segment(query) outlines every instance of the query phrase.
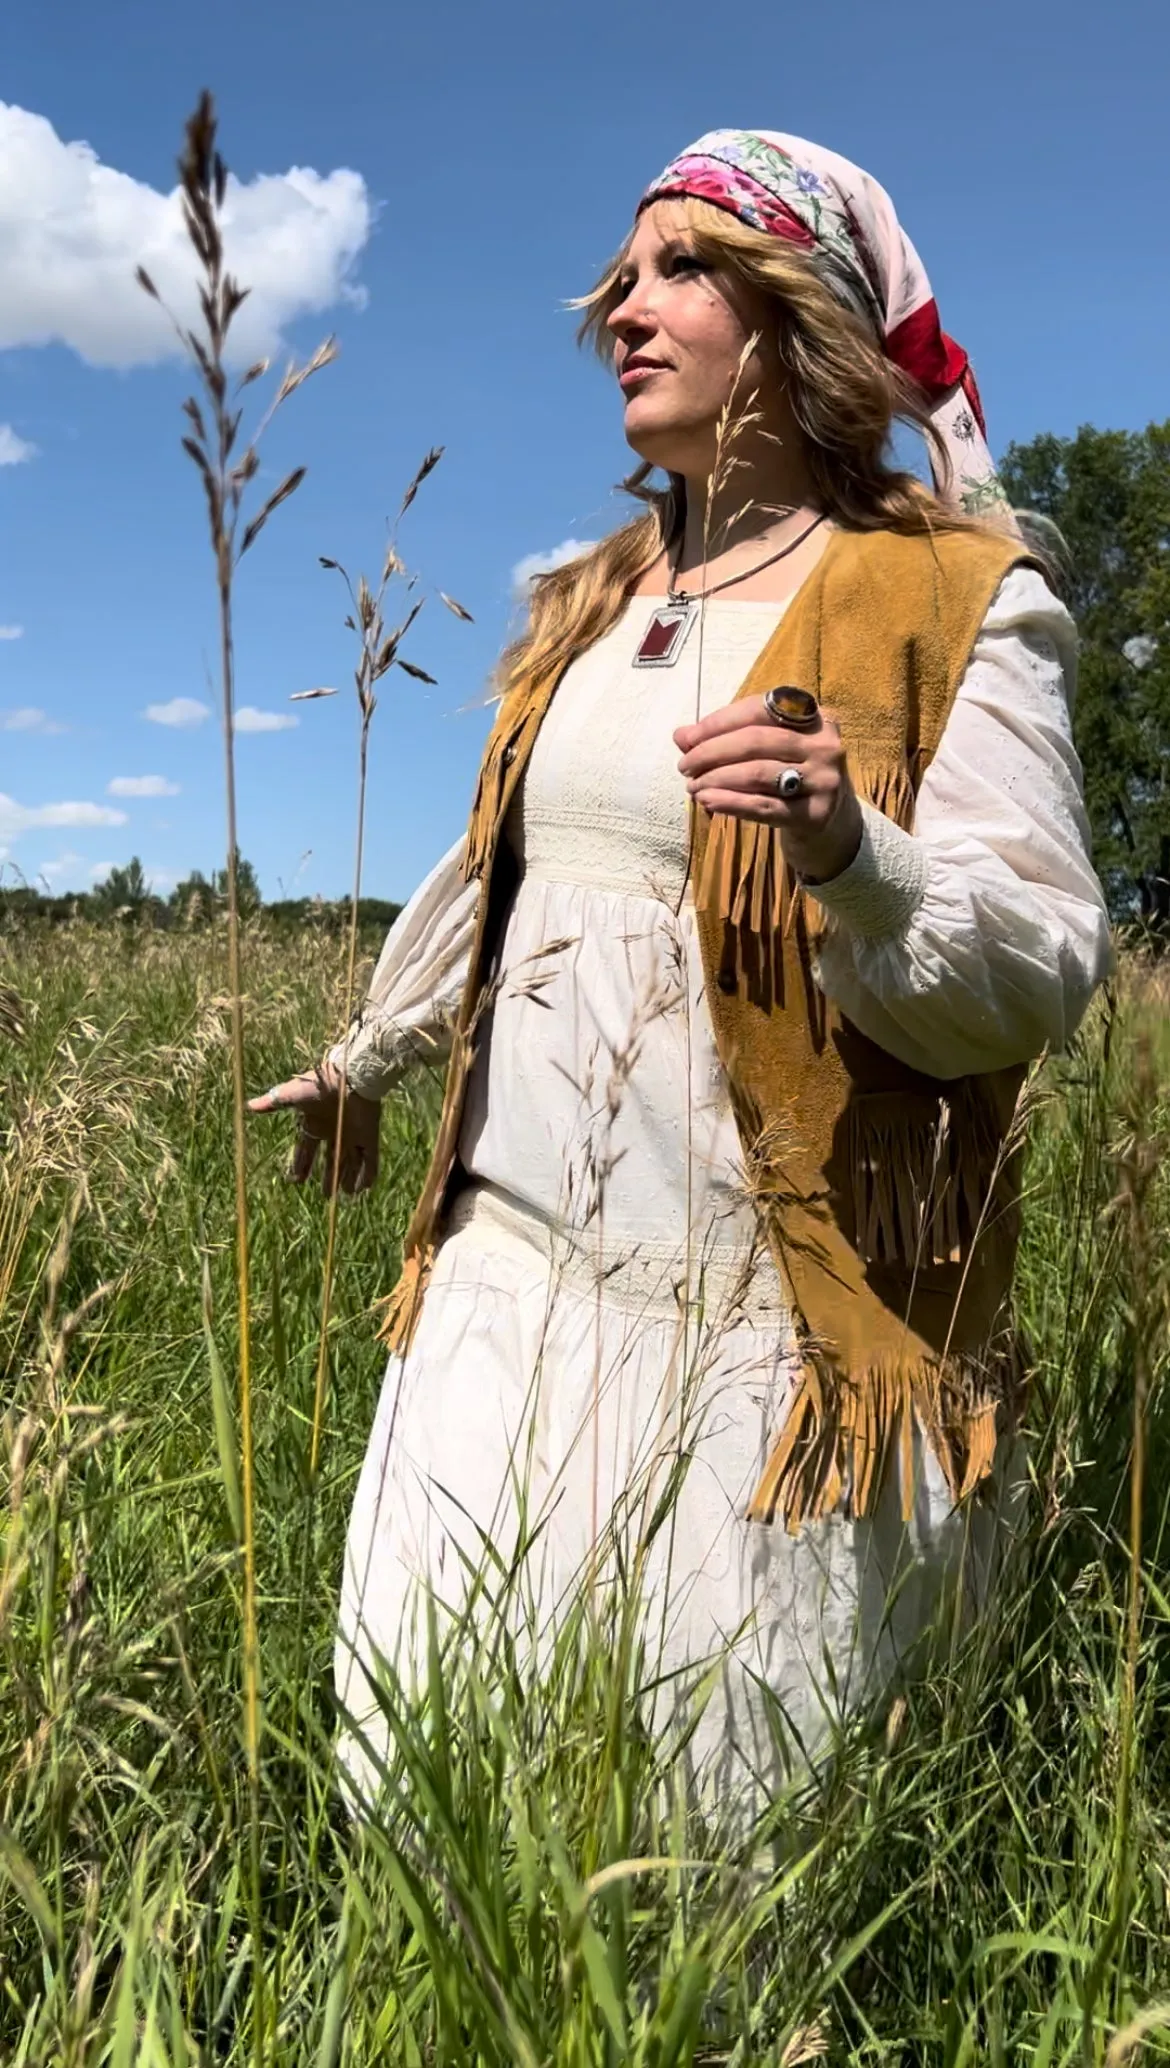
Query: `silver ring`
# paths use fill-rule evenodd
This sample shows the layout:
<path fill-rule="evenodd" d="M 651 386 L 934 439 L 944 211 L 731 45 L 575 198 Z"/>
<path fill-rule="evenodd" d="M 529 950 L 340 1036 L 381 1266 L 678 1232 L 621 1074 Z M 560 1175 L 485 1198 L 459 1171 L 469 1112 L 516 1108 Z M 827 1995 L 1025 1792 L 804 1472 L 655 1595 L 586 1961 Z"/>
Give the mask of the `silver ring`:
<path fill-rule="evenodd" d="M 785 802 L 792 802 L 804 792 L 804 780 L 799 769 L 792 766 L 784 766 L 778 773 L 775 780 L 775 787 L 778 797 Z"/>

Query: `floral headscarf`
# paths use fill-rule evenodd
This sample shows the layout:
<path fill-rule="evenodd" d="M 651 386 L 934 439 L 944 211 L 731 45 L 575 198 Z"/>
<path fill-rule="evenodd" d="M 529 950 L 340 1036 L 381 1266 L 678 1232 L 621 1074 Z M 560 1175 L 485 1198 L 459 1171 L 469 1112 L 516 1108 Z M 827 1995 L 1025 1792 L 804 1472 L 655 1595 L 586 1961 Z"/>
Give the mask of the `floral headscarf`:
<path fill-rule="evenodd" d="M 982 407 L 967 353 L 943 331 L 925 270 L 884 189 L 868 174 L 837 154 L 777 132 L 724 129 L 707 133 L 672 162 L 646 191 L 638 211 L 663 198 L 694 197 L 723 208 L 754 228 L 777 235 L 813 254 L 819 271 L 840 302 L 872 323 L 890 359 L 917 382 L 929 399 L 931 416 L 950 463 L 950 478 L 935 485 L 971 514 L 1003 501 L 1003 493 L 987 443 Z"/>

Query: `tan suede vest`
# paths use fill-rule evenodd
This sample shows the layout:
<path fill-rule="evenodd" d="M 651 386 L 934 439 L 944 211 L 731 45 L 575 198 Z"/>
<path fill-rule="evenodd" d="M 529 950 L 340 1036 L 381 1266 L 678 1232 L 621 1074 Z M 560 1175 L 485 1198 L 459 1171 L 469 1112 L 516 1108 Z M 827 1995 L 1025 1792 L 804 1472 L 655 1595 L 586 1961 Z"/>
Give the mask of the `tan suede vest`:
<path fill-rule="evenodd" d="M 789 1529 L 833 1511 L 872 1513 L 891 1456 L 898 1457 L 904 1510 L 913 1507 L 913 1426 L 921 1428 L 958 1500 L 991 1470 L 1000 1427 L 1017 1406 L 1021 1371 L 1008 1309 L 1017 1235 L 1017 1108 L 1023 1069 L 943 1082 L 906 1067 L 866 1038 L 825 1000 L 814 980 L 819 910 L 789 873 L 774 829 L 696 812 L 692 872 L 708 1005 L 737 1120 L 750 1193 L 790 1304 L 801 1354 L 801 1373 L 748 1513 L 764 1522 L 780 1513 Z M 784 683 L 812 689 L 839 722 L 858 794 L 904 826 L 911 825 L 917 789 L 940 740 L 984 615 L 1005 573 L 1028 557 L 1017 541 L 993 534 L 945 533 L 931 539 L 837 532 L 742 685 L 741 697 Z M 483 881 L 470 973 L 457 1025 L 435 1152 L 406 1240 L 403 1275 L 387 1303 L 383 1334 L 399 1350 L 408 1344 L 449 1200 L 463 1179 L 456 1154 L 468 1080 L 517 871 L 501 831 L 558 680 L 520 680 L 505 698 L 487 745 L 468 834 L 467 873 Z"/>

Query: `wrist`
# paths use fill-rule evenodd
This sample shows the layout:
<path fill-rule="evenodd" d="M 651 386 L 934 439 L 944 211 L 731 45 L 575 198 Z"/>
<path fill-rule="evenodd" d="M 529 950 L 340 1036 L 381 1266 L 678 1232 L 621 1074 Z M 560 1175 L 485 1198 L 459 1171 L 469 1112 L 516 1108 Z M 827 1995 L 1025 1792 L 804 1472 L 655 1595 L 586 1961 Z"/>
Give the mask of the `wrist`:
<path fill-rule="evenodd" d="M 892 940 L 904 935 L 926 897 L 929 875 L 929 854 L 923 842 L 872 806 L 862 805 L 862 841 L 852 862 L 837 876 L 811 888 L 821 911 L 839 933 L 871 943 Z"/>
<path fill-rule="evenodd" d="M 387 1065 L 374 1044 L 362 1037 L 365 1030 L 359 1030 L 333 1045 L 321 1066 L 331 1089 L 339 1092 L 344 1081 L 347 1101 L 358 1099 L 379 1107 L 389 1088 Z"/>
<path fill-rule="evenodd" d="M 862 843 L 864 820 L 860 803 L 855 793 L 850 790 L 827 825 L 803 840 L 788 834 L 782 835 L 786 856 L 803 883 L 811 887 L 831 881 L 849 868 L 856 858 Z"/>

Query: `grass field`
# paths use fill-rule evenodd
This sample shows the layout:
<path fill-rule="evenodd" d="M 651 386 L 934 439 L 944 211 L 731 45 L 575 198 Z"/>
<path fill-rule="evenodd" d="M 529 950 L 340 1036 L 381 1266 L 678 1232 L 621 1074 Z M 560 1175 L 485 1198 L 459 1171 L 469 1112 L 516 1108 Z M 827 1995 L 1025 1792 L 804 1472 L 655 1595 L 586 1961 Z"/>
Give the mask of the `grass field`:
<path fill-rule="evenodd" d="M 390 1285 L 435 1111 L 435 1086 L 421 1076 L 391 1101 L 379 1191 L 343 1210 L 329 1346 L 330 1386 L 319 1484 L 307 1472 L 326 1221 L 320 1196 L 281 1182 L 287 1144 L 267 1125 L 251 1137 L 257 1564 L 265 1735 L 257 1800 L 243 1755 L 230 1071 L 222 948 L 214 936 L 76 928 L 0 939 L 0 978 L 16 995 L 0 1045 L 4 1084 L 0 1291 L 8 1495 L 0 1571 L 0 2059 L 9 2064 L 621 2062 L 1065 2063 L 1169 2058 L 1170 1760 L 1163 1678 L 1170 1634 L 1170 1417 L 1163 1398 L 1170 1212 L 1167 998 L 1129 965 L 1116 1014 L 1101 1008 L 1076 1053 L 1042 1074 L 1021 1291 L 1038 1370 L 1032 1400 L 1034 1494 L 1026 1539 L 987 1619 L 877 1726 L 854 1726 L 817 1782 L 775 1812 L 770 1868 L 686 1825 L 640 1717 L 639 1652 L 630 1614 L 570 1612 L 540 1675 L 462 1644 L 398 1723 L 394 1812 L 357 1838 L 339 1807 L 330 1767 L 332 1622 L 345 1518 L 382 1371 L 369 1306 Z M 319 1048 L 339 1020 L 344 948 L 334 939 L 269 940 L 260 927 L 244 940 L 249 1082 L 258 1089 Z M 1135 1391 L 1148 1389 L 1139 1573 L 1130 1504 Z"/>

